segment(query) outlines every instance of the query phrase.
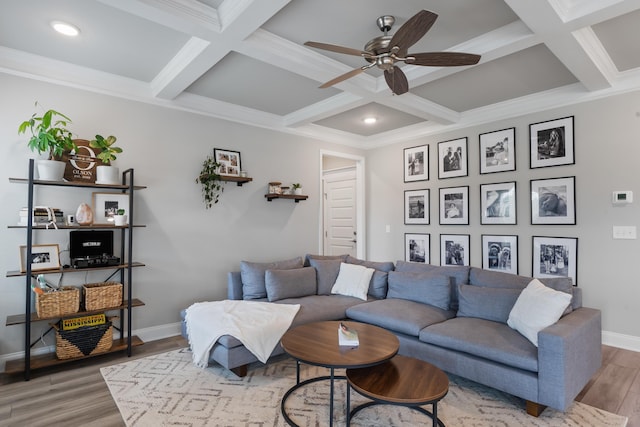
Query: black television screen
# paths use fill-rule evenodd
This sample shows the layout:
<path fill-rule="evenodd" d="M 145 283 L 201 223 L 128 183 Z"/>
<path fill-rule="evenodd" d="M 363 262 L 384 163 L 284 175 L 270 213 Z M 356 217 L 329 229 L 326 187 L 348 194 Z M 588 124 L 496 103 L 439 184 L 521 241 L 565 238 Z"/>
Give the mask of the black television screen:
<path fill-rule="evenodd" d="M 79 230 L 70 232 L 70 259 L 92 257 L 100 257 L 104 255 L 113 255 L 113 230 Z"/>

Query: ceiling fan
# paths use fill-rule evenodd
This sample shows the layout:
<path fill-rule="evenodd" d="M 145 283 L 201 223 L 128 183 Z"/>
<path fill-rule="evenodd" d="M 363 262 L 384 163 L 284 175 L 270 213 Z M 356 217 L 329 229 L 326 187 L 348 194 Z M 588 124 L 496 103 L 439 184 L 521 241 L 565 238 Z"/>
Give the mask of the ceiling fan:
<path fill-rule="evenodd" d="M 366 70 L 375 66 L 383 70 L 386 82 L 394 94 L 401 95 L 408 91 L 408 81 L 406 75 L 395 63 L 400 62 L 421 66 L 435 66 L 439 67 L 473 65 L 478 63 L 482 56 L 474 54 L 454 52 L 440 52 L 408 53 L 408 49 L 425 35 L 436 21 L 438 15 L 430 11 L 422 10 L 412 17 L 392 36 L 387 34 L 395 22 L 395 17 L 387 15 L 379 17 L 376 22 L 379 28 L 384 34 L 369 41 L 362 50 L 324 43 L 308 41 L 303 44 L 307 46 L 339 53 L 363 57 L 369 64 L 355 69 L 337 77 L 323 84 L 319 88 L 327 88 L 361 73 Z"/>

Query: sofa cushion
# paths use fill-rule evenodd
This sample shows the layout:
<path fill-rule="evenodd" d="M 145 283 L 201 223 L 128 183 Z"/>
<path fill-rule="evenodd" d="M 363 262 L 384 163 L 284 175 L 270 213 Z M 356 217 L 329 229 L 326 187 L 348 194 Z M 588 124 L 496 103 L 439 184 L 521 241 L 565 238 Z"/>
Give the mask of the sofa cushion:
<path fill-rule="evenodd" d="M 450 278 L 435 272 L 416 273 L 392 271 L 388 273 L 389 275 L 389 289 L 387 294 L 387 298 L 399 298 L 431 305 L 445 310 L 449 310 L 451 290 L 450 289 Z"/>
<path fill-rule="evenodd" d="M 557 322 L 571 301 L 571 296 L 564 292 L 554 290 L 544 285 L 535 278 L 529 284 L 521 293 L 509 315 L 507 324 L 519 332 L 536 346 L 538 345 L 538 332 L 547 327 Z"/>
<path fill-rule="evenodd" d="M 304 262 L 304 266 L 310 266 L 311 264 L 311 260 L 337 260 L 341 262 L 346 262 L 347 256 L 347 254 L 341 255 L 324 255 L 306 254 L 305 257 Z"/>
<path fill-rule="evenodd" d="M 336 281 L 340 269 L 340 265 L 342 261 L 338 259 L 334 260 L 328 259 L 320 259 L 310 258 L 308 264 L 316 270 L 317 292 L 318 295 L 331 295 L 331 290 Z"/>
<path fill-rule="evenodd" d="M 369 295 L 377 299 L 381 299 L 386 298 L 388 290 L 388 272 L 393 271 L 395 268 L 393 262 L 379 262 L 362 260 L 349 255 L 345 258 L 347 263 L 365 266 L 365 267 L 372 268 L 376 270 L 373 275 L 370 284 L 368 292 Z"/>
<path fill-rule="evenodd" d="M 457 315 L 459 317 L 470 317 L 477 318 L 499 322 L 506 324 L 510 313 L 521 292 L 519 289 L 495 288 L 458 284 L 458 291 L 459 305 Z"/>
<path fill-rule="evenodd" d="M 380 271 L 386 272 L 393 271 L 395 268 L 393 262 L 381 262 L 362 260 L 354 257 L 350 255 L 348 255 L 345 262 L 351 264 L 360 265 Z"/>
<path fill-rule="evenodd" d="M 503 288 L 524 289 L 533 279 L 532 277 L 517 275 L 501 272 L 485 270 L 475 267 L 471 267 L 469 275 L 469 282 L 471 285 L 495 288 Z M 573 295 L 573 286 L 571 278 L 567 277 L 560 277 L 558 278 L 543 278 L 539 279 L 544 285 L 553 289 Z M 563 314 L 567 314 L 572 311 L 572 305 L 569 305 Z"/>
<path fill-rule="evenodd" d="M 348 296 L 352 296 L 367 301 L 367 294 L 374 269 L 365 267 L 364 266 L 345 263 L 341 263 L 337 279 L 331 290 L 331 294 L 338 294 Z"/>
<path fill-rule="evenodd" d="M 357 298 L 349 296 L 337 295 L 312 295 L 303 297 L 283 299 L 275 302 L 277 304 L 299 304 L 300 308 L 294 319 L 290 328 L 304 324 L 321 321 L 338 320 L 346 319 L 346 310 L 350 307 L 362 304 L 368 304 Z"/>
<path fill-rule="evenodd" d="M 412 272 L 438 272 L 451 278 L 451 288 L 450 309 L 454 310 L 458 310 L 457 284 L 461 283 L 464 284 L 469 284 L 469 266 L 440 266 L 397 260 L 395 271 Z"/>
<path fill-rule="evenodd" d="M 303 262 L 301 256 L 293 259 L 275 262 L 261 263 L 245 261 L 241 261 L 240 265 L 240 269 L 242 281 L 243 298 L 244 300 L 267 298 L 265 283 L 265 274 L 268 269 L 276 269 L 281 270 L 299 268 L 303 267 Z"/>
<path fill-rule="evenodd" d="M 270 269 L 265 272 L 265 286 L 268 300 L 272 302 L 282 299 L 312 295 L 315 295 L 317 291 L 316 278 L 316 270 L 312 267 L 305 267 L 296 269 L 282 270 Z"/>
<path fill-rule="evenodd" d="M 382 327 L 389 330 L 417 337 L 421 330 L 425 327 L 429 325 L 451 319 L 455 314 L 450 311 L 446 311 L 433 306 L 403 299 L 388 298 L 383 300 L 376 300 L 354 306 L 346 310 L 347 317 L 354 320 L 363 322 Z"/>
<path fill-rule="evenodd" d="M 538 365 L 537 348 L 519 333 L 502 323 L 476 318 L 457 317 L 425 328 L 419 334 L 419 340 L 441 347 L 465 353 L 517 368 L 534 372 L 538 372 Z"/>

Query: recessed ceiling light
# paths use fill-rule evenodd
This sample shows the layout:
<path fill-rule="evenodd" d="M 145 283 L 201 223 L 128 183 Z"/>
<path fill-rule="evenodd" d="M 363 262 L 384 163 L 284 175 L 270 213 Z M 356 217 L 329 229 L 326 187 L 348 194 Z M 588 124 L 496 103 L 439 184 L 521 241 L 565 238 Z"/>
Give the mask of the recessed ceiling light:
<path fill-rule="evenodd" d="M 367 117 L 363 119 L 363 120 L 365 124 L 373 124 L 377 122 L 377 118 L 375 117 Z"/>
<path fill-rule="evenodd" d="M 52 21 L 50 24 L 55 31 L 64 35 L 73 37 L 78 35 L 80 31 L 76 26 L 64 22 L 58 21 Z"/>

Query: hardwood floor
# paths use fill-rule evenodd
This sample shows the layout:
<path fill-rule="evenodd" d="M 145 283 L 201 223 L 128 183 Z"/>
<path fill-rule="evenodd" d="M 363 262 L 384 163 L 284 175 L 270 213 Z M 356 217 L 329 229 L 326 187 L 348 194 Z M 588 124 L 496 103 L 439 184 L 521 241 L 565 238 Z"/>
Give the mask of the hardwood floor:
<path fill-rule="evenodd" d="M 78 427 L 82 426 L 107 427 L 121 427 L 125 425 L 100 373 L 99 368 L 128 360 L 124 355 L 115 353 L 93 358 L 71 364 L 33 371 L 31 380 L 25 383 L 21 375 L 0 374 L 0 426 L 27 426 L 31 427 L 50 426 Z M 628 427 L 640 427 L 640 353 L 607 346 L 603 346 L 603 365 L 579 395 L 577 400 L 595 407 L 629 417 Z M 173 337 L 151 342 L 134 349 L 132 358 L 139 358 L 184 347 L 188 344 L 182 337 Z"/>

